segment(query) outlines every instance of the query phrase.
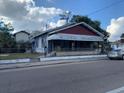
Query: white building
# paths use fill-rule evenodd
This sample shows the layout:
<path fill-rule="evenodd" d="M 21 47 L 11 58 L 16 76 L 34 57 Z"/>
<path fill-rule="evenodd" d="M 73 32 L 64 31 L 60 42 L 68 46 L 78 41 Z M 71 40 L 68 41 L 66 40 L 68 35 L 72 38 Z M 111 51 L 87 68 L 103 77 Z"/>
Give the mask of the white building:
<path fill-rule="evenodd" d="M 16 32 L 14 35 L 16 42 L 28 42 L 29 41 L 30 33 L 29 33 L 25 31 L 18 31 L 20 32 Z"/>
<path fill-rule="evenodd" d="M 48 30 L 41 33 L 39 33 L 39 35 L 34 36 L 32 39 L 32 49 L 36 52 L 44 53 L 46 50 L 48 54 L 49 53 L 50 53 L 54 51 L 62 51 L 66 52 L 71 51 L 71 52 L 73 51 L 77 52 L 75 51 L 83 51 L 87 50 L 89 51 L 94 50 L 100 46 L 101 46 L 104 41 L 104 34 L 103 34 L 98 31 L 94 29 L 90 26 L 87 24 L 83 22 L 79 23 L 77 23 L 67 24 L 63 26 L 55 28 L 55 29 Z"/>

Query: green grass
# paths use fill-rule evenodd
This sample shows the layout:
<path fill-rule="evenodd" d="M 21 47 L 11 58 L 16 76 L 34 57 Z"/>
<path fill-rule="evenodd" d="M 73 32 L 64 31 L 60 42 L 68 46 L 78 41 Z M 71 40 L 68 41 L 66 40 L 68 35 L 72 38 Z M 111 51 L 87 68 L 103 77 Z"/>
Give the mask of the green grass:
<path fill-rule="evenodd" d="M 0 56 L 0 60 L 4 60 L 15 59 L 28 58 L 35 58 L 41 56 L 43 54 L 33 53 L 13 53 L 11 54 L 3 54 L 4 55 L 8 55 L 6 56 L 2 56 L 2 55 L 1 53 Z"/>

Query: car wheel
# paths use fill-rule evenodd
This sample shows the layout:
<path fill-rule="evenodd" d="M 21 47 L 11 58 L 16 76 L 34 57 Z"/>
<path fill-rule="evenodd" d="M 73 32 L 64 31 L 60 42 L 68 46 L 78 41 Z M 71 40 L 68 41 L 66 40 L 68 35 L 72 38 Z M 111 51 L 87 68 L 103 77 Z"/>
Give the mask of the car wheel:
<path fill-rule="evenodd" d="M 109 57 L 110 60 L 112 60 L 114 59 Z"/>

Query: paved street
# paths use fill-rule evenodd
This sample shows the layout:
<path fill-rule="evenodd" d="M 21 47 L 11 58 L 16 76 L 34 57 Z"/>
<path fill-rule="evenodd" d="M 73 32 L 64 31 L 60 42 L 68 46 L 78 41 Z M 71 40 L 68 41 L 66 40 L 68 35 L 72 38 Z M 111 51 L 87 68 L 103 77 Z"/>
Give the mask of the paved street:
<path fill-rule="evenodd" d="M 111 60 L 113 61 L 107 60 L 100 60 L 98 61 L 80 62 L 76 63 L 51 65 L 47 66 L 34 67 L 17 69 L 5 70 L 1 70 L 0 73 L 0 93 L 124 93 L 123 89 L 124 83 L 124 61 L 118 60 Z M 120 88 L 120 91 L 118 92 L 111 92 L 112 90 Z"/>

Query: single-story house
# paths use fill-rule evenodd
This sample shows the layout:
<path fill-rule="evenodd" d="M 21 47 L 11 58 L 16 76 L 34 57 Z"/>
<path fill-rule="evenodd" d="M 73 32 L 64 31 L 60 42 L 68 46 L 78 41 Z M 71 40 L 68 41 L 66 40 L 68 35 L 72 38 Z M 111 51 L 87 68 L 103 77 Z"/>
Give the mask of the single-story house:
<path fill-rule="evenodd" d="M 14 35 L 16 42 L 28 42 L 29 41 L 30 33 L 25 31 L 21 31 L 14 33 Z"/>
<path fill-rule="evenodd" d="M 71 54 L 78 52 L 84 51 L 88 50 L 86 51 L 95 51 L 99 48 L 100 49 L 103 43 L 104 39 L 104 34 L 101 33 L 93 28 L 87 24 L 83 22 L 79 23 L 75 23 L 67 24 L 63 26 L 55 28 L 56 29 L 51 29 L 43 32 L 37 35 L 32 38 L 32 48 L 34 52 L 46 53 L 44 52 L 50 53 L 54 51 L 55 52 L 64 52 L 65 55 L 67 52 L 71 52 Z"/>
<path fill-rule="evenodd" d="M 123 43 L 124 45 L 124 37 L 121 37 L 121 43 Z"/>

